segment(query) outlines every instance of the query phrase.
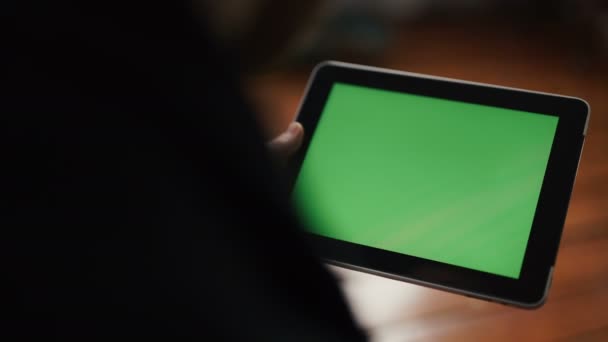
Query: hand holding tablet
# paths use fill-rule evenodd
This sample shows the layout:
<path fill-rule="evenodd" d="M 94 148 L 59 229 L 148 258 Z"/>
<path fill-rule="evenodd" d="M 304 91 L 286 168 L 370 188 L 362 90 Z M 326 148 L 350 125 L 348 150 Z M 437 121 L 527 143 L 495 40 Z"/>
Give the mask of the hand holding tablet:
<path fill-rule="evenodd" d="M 539 307 L 546 298 L 569 200 L 587 127 L 589 106 L 580 99 L 335 62 L 326 62 L 317 67 L 311 78 L 298 118 L 307 132 L 303 145 L 290 164 L 294 200 L 299 214 L 309 230 L 314 245 L 322 257 L 332 263 L 377 274 L 446 290 L 524 307 Z"/>

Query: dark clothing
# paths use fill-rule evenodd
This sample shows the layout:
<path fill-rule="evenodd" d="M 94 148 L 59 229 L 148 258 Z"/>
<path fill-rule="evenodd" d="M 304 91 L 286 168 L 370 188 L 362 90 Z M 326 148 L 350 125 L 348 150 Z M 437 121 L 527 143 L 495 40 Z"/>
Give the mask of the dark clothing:
<path fill-rule="evenodd" d="M 203 24 L 196 20 L 190 2 L 158 1 L 56 1 L 34 2 L 7 0 L 3 3 L 2 64 L 0 103 L 0 137 L 3 175 L 0 179 L 0 263 L 2 278 L 0 341 L 9 336 L 47 336 L 88 341 L 113 336 L 155 336 L 191 338 L 201 341 L 355 341 L 365 339 L 353 322 L 334 280 L 308 249 L 290 207 L 288 197 L 270 163 L 251 111 L 243 100 L 229 59 L 205 36 Z"/>

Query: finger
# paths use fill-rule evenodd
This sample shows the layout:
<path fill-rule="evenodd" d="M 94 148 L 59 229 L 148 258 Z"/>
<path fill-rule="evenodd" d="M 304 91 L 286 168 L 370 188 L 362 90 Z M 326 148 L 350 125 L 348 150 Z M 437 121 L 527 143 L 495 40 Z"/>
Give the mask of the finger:
<path fill-rule="evenodd" d="M 271 151 L 280 158 L 287 158 L 292 155 L 298 150 L 302 143 L 304 133 L 303 128 L 301 124 L 297 122 L 292 122 L 287 129 L 280 135 L 268 143 L 268 145 Z"/>

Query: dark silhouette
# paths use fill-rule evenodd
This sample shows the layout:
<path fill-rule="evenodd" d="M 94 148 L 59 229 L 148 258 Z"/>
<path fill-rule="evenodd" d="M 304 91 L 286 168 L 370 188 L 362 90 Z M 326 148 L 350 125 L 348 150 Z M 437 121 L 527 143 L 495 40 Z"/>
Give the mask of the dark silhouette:
<path fill-rule="evenodd" d="M 3 4 L 2 74 L 0 139 L 2 148 L 0 266 L 2 271 L 1 336 L 45 336 L 89 341 L 114 336 L 153 336 L 190 338 L 202 341 L 355 341 L 365 339 L 353 322 L 334 280 L 308 249 L 277 173 L 273 169 L 250 109 L 243 100 L 237 84 L 238 61 L 223 53 L 205 33 L 204 25 L 194 16 L 191 2 L 167 1 L 64 1 L 32 2 L 9 0 Z"/>

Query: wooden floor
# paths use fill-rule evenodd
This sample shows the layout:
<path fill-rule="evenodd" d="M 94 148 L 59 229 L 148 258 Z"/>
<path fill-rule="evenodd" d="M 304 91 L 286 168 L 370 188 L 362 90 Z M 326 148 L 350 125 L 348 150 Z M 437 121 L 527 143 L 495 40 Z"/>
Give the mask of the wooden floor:
<path fill-rule="evenodd" d="M 387 51 L 374 63 L 378 66 L 582 97 L 590 103 L 592 112 L 589 131 L 567 219 L 551 291 L 547 304 L 539 310 L 529 311 L 517 309 L 350 271 L 337 270 L 344 278 L 344 288 L 357 318 L 369 331 L 376 341 L 554 341 L 608 341 L 608 64 L 593 51 L 585 48 L 576 37 L 565 38 L 559 30 L 514 30 L 507 26 L 489 29 L 474 25 L 457 25 L 419 24 L 407 28 Z M 248 84 L 269 136 L 281 131 L 293 117 L 308 75 L 301 71 L 285 69 L 255 77 Z"/>

